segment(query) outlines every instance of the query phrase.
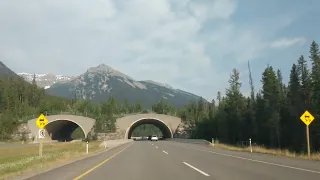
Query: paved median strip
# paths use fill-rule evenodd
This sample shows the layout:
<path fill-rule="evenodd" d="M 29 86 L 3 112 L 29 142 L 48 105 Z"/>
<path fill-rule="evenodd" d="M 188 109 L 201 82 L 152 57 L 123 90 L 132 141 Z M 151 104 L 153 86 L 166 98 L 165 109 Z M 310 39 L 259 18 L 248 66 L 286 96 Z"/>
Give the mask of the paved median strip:
<path fill-rule="evenodd" d="M 210 176 L 210 175 L 193 166 L 185 162 L 182 163 L 193 169 L 205 176 Z"/>
<path fill-rule="evenodd" d="M 163 150 L 162 152 L 166 154 L 167 154 L 169 153 Z"/>

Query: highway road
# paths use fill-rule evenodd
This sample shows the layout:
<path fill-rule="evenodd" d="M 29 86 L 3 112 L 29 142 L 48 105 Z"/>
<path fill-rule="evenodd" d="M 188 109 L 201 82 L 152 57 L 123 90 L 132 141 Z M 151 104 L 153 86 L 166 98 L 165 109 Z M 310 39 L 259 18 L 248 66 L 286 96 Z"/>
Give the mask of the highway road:
<path fill-rule="evenodd" d="M 57 180 L 68 180 L 72 179 L 77 180 L 100 180 L 110 179 L 113 180 L 126 180 L 130 179 L 137 180 L 181 180 L 179 179 L 188 180 L 258 180 L 320 180 L 320 162 L 316 161 L 311 161 L 251 153 L 230 151 L 209 147 L 207 145 L 183 143 L 179 142 L 167 141 L 149 142 L 151 141 L 137 141 L 122 145 L 93 157 L 84 159 L 30 178 L 30 180 Z"/>

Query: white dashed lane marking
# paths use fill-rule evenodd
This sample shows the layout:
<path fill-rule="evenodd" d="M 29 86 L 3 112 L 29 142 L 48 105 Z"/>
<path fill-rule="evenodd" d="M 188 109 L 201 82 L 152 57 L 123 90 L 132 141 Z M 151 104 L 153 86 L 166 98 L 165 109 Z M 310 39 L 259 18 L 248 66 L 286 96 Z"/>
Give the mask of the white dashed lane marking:
<path fill-rule="evenodd" d="M 163 153 L 167 154 L 169 153 L 163 150 Z"/>
<path fill-rule="evenodd" d="M 205 176 L 210 176 L 210 175 L 193 166 L 185 162 L 182 163 L 193 169 Z"/>

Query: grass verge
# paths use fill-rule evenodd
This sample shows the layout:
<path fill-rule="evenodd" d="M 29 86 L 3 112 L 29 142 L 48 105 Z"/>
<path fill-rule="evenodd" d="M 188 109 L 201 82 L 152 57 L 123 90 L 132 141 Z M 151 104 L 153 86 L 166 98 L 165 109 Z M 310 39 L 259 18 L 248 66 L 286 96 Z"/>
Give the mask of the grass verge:
<path fill-rule="evenodd" d="M 320 161 L 320 152 L 310 154 L 310 159 L 306 154 L 290 152 L 289 150 L 283 149 L 269 149 L 264 147 L 258 146 L 252 146 L 252 151 L 256 153 L 268 154 L 278 156 L 283 156 L 293 158 L 298 158 L 305 159 L 316 160 Z M 235 151 L 249 152 L 251 151 L 250 147 L 240 147 L 229 145 L 219 143 L 215 143 L 214 146 L 215 147 L 216 147 L 228 150 Z M 213 146 L 213 144 L 209 144 L 212 146 Z"/>
<path fill-rule="evenodd" d="M 0 179 L 10 178 L 21 175 L 25 173 L 30 172 L 35 170 L 42 171 L 61 163 L 65 163 L 70 161 L 76 158 L 82 157 L 86 155 L 86 142 L 64 142 L 66 143 L 43 144 L 43 154 L 41 157 L 38 155 L 39 151 L 39 146 L 14 147 L 2 148 L 0 150 Z M 101 143 L 101 141 L 97 141 L 89 143 L 89 154 L 92 154 L 104 150 L 104 146 L 99 146 Z"/>

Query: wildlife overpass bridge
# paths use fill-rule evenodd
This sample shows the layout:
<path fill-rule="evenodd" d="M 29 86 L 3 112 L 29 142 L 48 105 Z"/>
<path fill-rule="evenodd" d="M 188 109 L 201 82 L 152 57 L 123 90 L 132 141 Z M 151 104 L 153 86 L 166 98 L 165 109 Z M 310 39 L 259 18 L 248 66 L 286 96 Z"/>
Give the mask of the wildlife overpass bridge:
<path fill-rule="evenodd" d="M 177 117 L 161 114 L 149 113 L 145 113 L 147 114 L 138 114 L 125 116 L 116 120 L 116 125 L 118 129 L 123 136 L 124 139 L 130 139 L 134 130 L 134 129 L 143 124 L 151 124 L 157 127 L 162 133 L 164 138 L 173 138 L 174 135 L 178 128 L 181 123 L 181 119 Z"/>
<path fill-rule="evenodd" d="M 48 123 L 45 127 L 47 133 L 46 135 L 46 139 L 50 139 L 51 136 L 51 140 L 65 141 L 69 141 L 72 140 L 71 136 L 74 131 L 79 127 L 80 127 L 84 134 L 85 138 L 86 138 L 89 133 L 93 128 L 95 124 L 96 120 L 94 119 L 82 116 L 72 115 L 49 115 L 51 116 L 46 116 Z M 28 121 L 28 126 L 33 136 L 37 139 L 38 135 L 38 131 L 39 129 L 36 124 L 37 117 Z"/>
<path fill-rule="evenodd" d="M 140 114 L 128 115 L 117 119 L 116 121 L 117 131 L 123 139 L 130 139 L 135 128 L 143 124 L 152 124 L 158 128 L 162 133 L 165 138 L 172 138 L 179 127 L 181 123 L 181 119 L 177 117 L 167 115 L 151 113 L 147 113 L 145 114 Z M 62 141 L 68 141 L 72 140 L 71 136 L 75 129 L 80 127 L 83 132 L 85 137 L 92 131 L 95 124 L 96 120 L 88 117 L 73 115 L 51 115 L 45 117 L 48 119 L 48 123 L 45 128 L 47 133 L 47 139 Z M 35 122 L 37 118 L 28 121 L 28 126 L 33 136 L 34 137 L 38 137 L 38 128 Z"/>

